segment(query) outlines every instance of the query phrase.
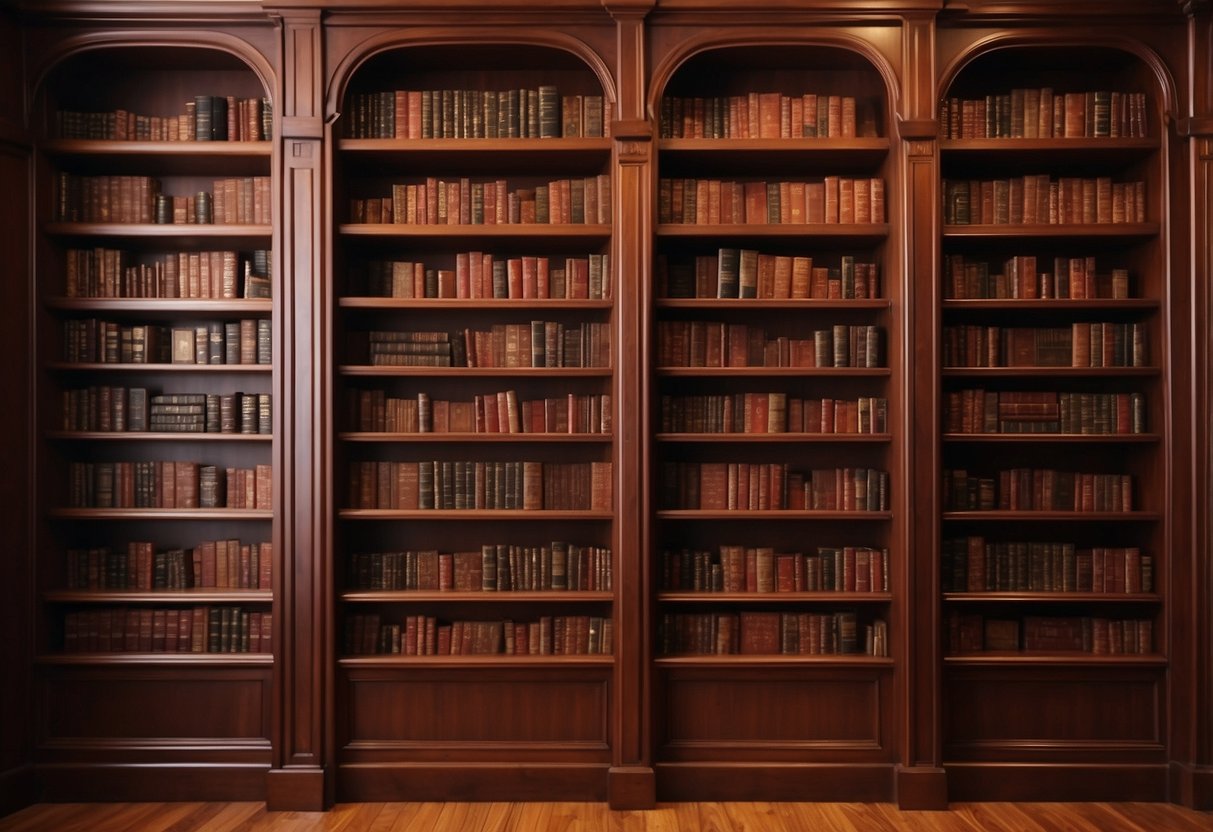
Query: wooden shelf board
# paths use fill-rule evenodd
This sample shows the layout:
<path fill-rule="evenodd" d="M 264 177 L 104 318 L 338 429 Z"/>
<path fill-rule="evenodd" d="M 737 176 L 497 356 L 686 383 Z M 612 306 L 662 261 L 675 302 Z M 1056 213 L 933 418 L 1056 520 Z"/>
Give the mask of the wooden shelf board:
<path fill-rule="evenodd" d="M 58 519 L 91 520 L 267 520 L 273 517 L 273 511 L 261 509 L 179 509 L 129 508 L 101 509 L 97 508 L 56 508 L 47 512 L 47 516 Z"/>
<path fill-rule="evenodd" d="M 615 303 L 609 299 L 485 298 L 398 298 L 353 296 L 338 299 L 338 307 L 352 309 L 407 309 L 423 311 L 436 310 L 492 310 L 496 311 L 540 309 L 597 310 L 611 309 Z"/>
<path fill-rule="evenodd" d="M 273 151 L 273 141 L 137 141 L 70 139 L 50 139 L 42 144 L 43 150 L 54 155 L 80 155 L 110 157 L 134 156 L 138 157 L 163 156 L 177 158 L 248 157 L 269 159 Z"/>
<path fill-rule="evenodd" d="M 944 656 L 944 668 L 975 667 L 1030 667 L 1053 666 L 1156 666 L 1161 668 L 1167 666 L 1167 658 L 1158 654 L 1125 654 L 1113 655 L 1076 652 L 1034 653 L 991 652 L 987 653 Z"/>
<path fill-rule="evenodd" d="M 339 235 L 350 237 L 399 237 L 468 240 L 532 237 L 542 239 L 554 238 L 583 239 L 589 241 L 602 241 L 610 238 L 613 228 L 608 225 L 584 224 L 541 224 L 537 223 L 440 225 L 436 224 L 375 223 L 343 223 L 338 226 Z"/>
<path fill-rule="evenodd" d="M 891 307 L 891 301 L 884 299 L 857 299 L 851 300 L 792 298 L 660 298 L 654 300 L 653 307 L 660 309 L 712 309 L 745 310 L 779 309 L 864 310 L 883 310 Z"/>
<path fill-rule="evenodd" d="M 857 433 L 807 433 L 795 432 L 773 433 L 655 433 L 654 439 L 661 442 L 680 443 L 705 443 L 718 444 L 741 443 L 759 443 L 790 444 L 794 443 L 835 444 L 884 444 L 892 441 L 892 435 L 888 433 L 865 434 Z"/>
<path fill-rule="evenodd" d="M 152 666 L 157 665 L 222 667 L 226 666 L 271 667 L 274 663 L 272 654 L 256 653 L 94 653 L 44 654 L 35 658 L 35 663 L 42 665 L 75 666 Z"/>
<path fill-rule="evenodd" d="M 888 223 L 848 224 L 835 223 L 765 224 L 711 224 L 665 223 L 655 226 L 655 236 L 671 238 L 777 238 L 784 237 L 803 238 L 846 239 L 856 241 L 876 242 L 890 235 Z"/>
<path fill-rule="evenodd" d="M 169 605 L 205 603 L 272 604 L 274 593 L 270 590 L 249 590 L 202 588 L 143 591 L 131 590 L 55 590 L 47 592 L 44 597 L 48 602 L 80 604 L 139 603 L 169 604 Z"/>
<path fill-rule="evenodd" d="M 942 375 L 946 377 L 1039 377 L 1043 378 L 1066 377 L 1147 377 L 1160 375 L 1160 369 L 1156 367 L 970 367 L 958 367 L 948 366 L 941 369 Z"/>
<path fill-rule="evenodd" d="M 1069 434 L 1065 433 L 1033 434 L 950 433 L 945 433 L 940 436 L 944 442 L 957 443 L 1022 444 L 1076 444 L 1142 444 L 1157 443 L 1161 437 L 1155 433 L 1127 434 Z"/>
<path fill-rule="evenodd" d="M 59 361 L 50 361 L 44 365 L 49 369 L 58 371 L 95 373 L 99 372 L 110 373 L 132 372 L 139 373 L 255 373 L 270 374 L 274 368 L 272 364 L 173 364 L 151 363 L 142 364 L 128 363 L 78 363 Z"/>
<path fill-rule="evenodd" d="M 678 510 L 658 510 L 655 515 L 660 519 L 678 521 L 719 520 L 741 521 L 748 520 L 826 521 L 883 521 L 892 519 L 892 511 L 839 511 L 785 510 L 738 510 L 714 511 L 682 509 Z"/>
<path fill-rule="evenodd" d="M 687 603 L 700 604 L 707 603 L 752 604 L 758 602 L 765 603 L 792 603 L 815 602 L 844 604 L 855 603 L 890 603 L 894 596 L 888 592 L 803 591 L 799 592 L 700 592 L 664 591 L 657 594 L 657 601 L 664 603 Z"/>
<path fill-rule="evenodd" d="M 887 368 L 825 368 L 803 367 L 663 367 L 655 368 L 656 375 L 670 377 L 787 377 L 886 377 L 891 375 L 891 370 Z"/>
<path fill-rule="evenodd" d="M 347 520 L 419 520 L 448 522 L 455 521 L 497 521 L 501 520 L 546 522 L 555 521 L 593 521 L 614 520 L 614 514 L 610 511 L 518 510 L 495 509 L 433 510 L 351 509 L 340 509 L 337 517 Z"/>
<path fill-rule="evenodd" d="M 1159 300 L 1147 298 L 1114 299 L 1108 298 L 1074 299 L 945 299 L 941 305 L 944 310 L 1003 310 L 1014 311 L 1059 310 L 1072 311 L 1095 310 L 1134 310 L 1157 309 L 1160 305 Z"/>
<path fill-rule="evenodd" d="M 403 669 L 436 668 L 451 669 L 464 668 L 482 670 L 489 668 L 513 669 L 517 668 L 546 669 L 603 668 L 614 665 L 613 655 L 506 655 L 502 654 L 480 655 L 468 655 L 427 656 L 397 655 L 348 656 L 337 659 L 339 667 L 347 669 L 378 668 L 398 668 Z"/>
<path fill-rule="evenodd" d="M 541 161 L 550 155 L 584 155 L 606 159 L 614 146 L 611 137 L 548 137 L 544 138 L 441 138 L 419 139 L 397 138 L 343 138 L 338 140 L 337 149 L 344 154 L 358 155 L 423 156 L 455 156 L 468 155 L 479 156 L 488 153 L 510 157 L 520 156 Z"/>
<path fill-rule="evenodd" d="M 612 373 L 612 368 L 563 368 L 507 367 L 416 367 L 384 365 L 339 365 L 338 370 L 339 374 L 347 376 L 434 376 L 446 378 L 467 377 L 609 377 Z"/>
<path fill-rule="evenodd" d="M 339 593 L 339 599 L 349 603 L 418 603 L 425 602 L 530 604 L 535 603 L 610 603 L 615 599 L 612 592 L 592 591 L 508 591 L 504 590 L 470 591 L 373 590 L 347 590 Z"/>
<path fill-rule="evenodd" d="M 1159 520 L 1161 516 L 1158 512 L 1148 511 L 1108 512 L 1040 511 L 1026 511 L 992 510 L 990 511 L 945 511 L 942 515 L 943 521 L 990 521 L 1013 522 L 1113 522 L 1126 523 Z"/>
<path fill-rule="evenodd" d="M 683 655 L 657 657 L 654 662 L 658 669 L 688 668 L 707 669 L 716 669 L 728 667 L 785 668 L 790 666 L 855 667 L 893 668 L 894 660 L 890 657 L 881 657 L 858 654 L 783 655 L 779 654 L 763 655 L 749 655 L 729 654 L 725 655 Z"/>
<path fill-rule="evenodd" d="M 612 434 L 576 433 L 483 433 L 431 432 L 427 433 L 413 432 L 406 433 L 396 432 L 341 432 L 336 435 L 339 440 L 350 442 L 373 443 L 486 443 L 525 444 L 529 443 L 576 444 L 606 444 L 612 442 Z"/>
<path fill-rule="evenodd" d="M 70 311 L 105 312 L 129 312 L 143 314 L 160 314 L 176 312 L 207 314 L 226 313 L 263 317 L 272 313 L 272 300 L 268 299 L 155 298 L 104 298 L 55 297 L 46 299 L 47 308 Z"/>
<path fill-rule="evenodd" d="M 1102 593 L 1086 592 L 1006 591 L 1002 592 L 988 591 L 986 592 L 944 592 L 943 596 L 944 602 L 981 604 L 988 603 L 1013 603 L 1030 602 L 1071 604 L 1075 602 L 1105 604 L 1136 603 L 1147 603 L 1156 604 L 1162 601 L 1161 596 L 1151 593 Z"/>
<path fill-rule="evenodd" d="M 274 231 L 270 224 L 178 224 L 174 223 L 158 224 L 126 223 L 81 223 L 53 222 L 43 226 L 46 233 L 57 236 L 100 237 L 135 237 L 158 238 L 169 240 L 176 238 L 202 238 L 220 240 L 256 239 L 268 243 Z"/>
<path fill-rule="evenodd" d="M 945 239 L 976 238 L 1119 238 L 1123 237 L 1144 238 L 1158 236 L 1160 229 L 1159 223 L 1140 223 L 1068 224 L 980 224 L 958 225 L 944 224 L 942 234 Z"/>
<path fill-rule="evenodd" d="M 195 432 L 105 431 L 65 431 L 57 430 L 45 432 L 48 439 L 66 441 L 139 441 L 183 441 L 259 443 L 273 442 L 272 434 L 258 434 Z"/>

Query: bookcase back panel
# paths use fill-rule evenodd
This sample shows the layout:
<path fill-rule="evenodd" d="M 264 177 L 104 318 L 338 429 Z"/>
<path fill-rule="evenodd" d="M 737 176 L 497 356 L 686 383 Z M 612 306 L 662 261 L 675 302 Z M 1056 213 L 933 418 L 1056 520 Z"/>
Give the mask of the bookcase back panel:
<path fill-rule="evenodd" d="M 1047 758 L 1054 761 L 1066 759 L 1099 759 L 1114 751 L 1118 758 L 1158 761 L 1164 749 L 1165 716 L 1162 684 L 1155 674 L 1148 671 L 1065 670 L 1037 671 L 1010 674 L 1002 672 L 954 671 L 948 674 L 947 698 L 944 710 L 944 740 L 950 758 L 972 760 Z"/>
<path fill-rule="evenodd" d="M 59 668 L 47 671 L 40 683 L 39 698 L 43 716 L 39 723 L 39 742 L 48 748 L 85 740 L 141 741 L 168 754 L 184 738 L 243 758 L 253 751 L 268 760 L 269 740 L 264 730 L 268 720 L 270 674 L 268 670 L 229 670 L 202 674 L 177 668 L 109 670 Z M 259 749 L 254 740 L 262 741 Z"/>
<path fill-rule="evenodd" d="M 846 757 L 873 759 L 891 754 L 891 740 L 882 729 L 882 688 L 888 684 L 889 675 L 880 671 L 839 669 L 796 672 L 765 670 L 761 678 L 741 670 L 698 671 L 677 669 L 666 672 L 661 758 L 671 761 L 712 759 L 747 760 L 805 760 Z"/>
<path fill-rule="evenodd" d="M 485 759 L 507 759 L 512 755 L 530 756 L 539 753 L 602 760 L 608 746 L 610 692 L 601 672 L 564 672 L 540 685 L 524 673 L 457 671 L 413 671 L 405 679 L 379 672 L 348 670 L 347 674 L 348 732 L 343 744 L 352 761 L 400 754 L 411 759 L 438 759 L 465 744 L 484 744 L 472 755 Z"/>

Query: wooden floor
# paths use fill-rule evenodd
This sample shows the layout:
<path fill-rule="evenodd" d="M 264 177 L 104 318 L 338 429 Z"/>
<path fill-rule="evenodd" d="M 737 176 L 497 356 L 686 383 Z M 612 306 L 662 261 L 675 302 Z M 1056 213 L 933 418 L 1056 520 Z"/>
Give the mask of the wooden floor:
<path fill-rule="evenodd" d="M 504 832 L 749 832 L 1013 832 L 1208 832 L 1213 829 L 1213 817 L 1164 803 L 990 803 L 954 804 L 948 812 L 906 812 L 890 804 L 714 803 L 663 804 L 650 812 L 618 812 L 596 803 L 391 803 L 341 804 L 326 813 L 294 812 L 267 812 L 261 803 L 117 803 L 113 804 L 41 804 L 0 819 L 0 832 L 240 832 Z"/>

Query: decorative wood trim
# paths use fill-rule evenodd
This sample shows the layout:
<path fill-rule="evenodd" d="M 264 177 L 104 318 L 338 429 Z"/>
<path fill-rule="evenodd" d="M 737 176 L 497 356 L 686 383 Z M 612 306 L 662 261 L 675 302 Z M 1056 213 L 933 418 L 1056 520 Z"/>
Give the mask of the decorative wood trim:
<path fill-rule="evenodd" d="M 287 811 L 314 812 L 327 810 L 331 804 L 326 787 L 324 770 L 311 767 L 299 769 L 290 768 L 272 769 L 267 772 L 265 791 L 266 808 L 270 811 Z"/>
<path fill-rule="evenodd" d="M 898 807 L 903 810 L 916 810 L 939 811 L 948 809 L 948 784 L 946 770 L 940 767 L 922 766 L 899 766 L 896 770 L 896 791 Z"/>

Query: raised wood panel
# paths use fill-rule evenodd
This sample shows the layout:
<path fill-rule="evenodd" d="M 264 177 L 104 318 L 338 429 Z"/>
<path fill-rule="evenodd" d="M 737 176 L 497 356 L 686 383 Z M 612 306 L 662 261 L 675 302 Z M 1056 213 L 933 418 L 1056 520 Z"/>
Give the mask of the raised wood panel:
<path fill-rule="evenodd" d="M 712 671 L 672 671 L 667 674 L 658 713 L 665 730 L 660 754 L 664 760 L 727 759 L 734 760 L 819 759 L 824 755 L 845 759 L 886 756 L 891 753 L 887 705 L 887 674 L 836 670 L 812 673 Z"/>
<path fill-rule="evenodd" d="M 269 725 L 269 671 L 195 671 L 167 668 L 163 670 L 139 670 L 125 673 L 119 668 L 78 669 L 60 668 L 47 670 L 38 684 L 38 702 L 42 717 L 38 722 L 39 746 L 67 744 L 77 740 L 126 742 L 136 740 L 170 741 L 185 738 L 201 746 L 226 740 L 262 740 L 268 749 Z"/>
<path fill-rule="evenodd" d="M 951 673 L 947 679 L 943 726 L 947 759 L 1023 759 L 1027 757 L 1059 757 L 1096 759 L 1113 752 L 1117 758 L 1159 759 L 1164 747 L 1165 710 L 1163 679 L 1155 672 L 1109 672 L 1048 669 L 1037 671 Z"/>
<path fill-rule="evenodd" d="M 658 763 L 656 767 L 658 798 L 663 801 L 696 801 L 709 800 L 742 801 L 770 800 L 775 801 L 822 801 L 887 802 L 893 799 L 893 772 L 887 765 L 803 764 L 748 763 L 741 774 L 736 766 L 723 766 L 711 763 Z"/>
<path fill-rule="evenodd" d="M 482 744 L 481 755 L 508 749 L 518 752 L 543 748 L 603 752 L 608 746 L 610 689 L 603 673 L 586 674 L 579 678 L 540 676 L 535 674 L 474 670 L 461 673 L 401 673 L 351 672 L 344 684 L 348 725 L 343 744 L 348 752 L 389 749 L 417 754 L 464 744 Z"/>

